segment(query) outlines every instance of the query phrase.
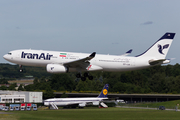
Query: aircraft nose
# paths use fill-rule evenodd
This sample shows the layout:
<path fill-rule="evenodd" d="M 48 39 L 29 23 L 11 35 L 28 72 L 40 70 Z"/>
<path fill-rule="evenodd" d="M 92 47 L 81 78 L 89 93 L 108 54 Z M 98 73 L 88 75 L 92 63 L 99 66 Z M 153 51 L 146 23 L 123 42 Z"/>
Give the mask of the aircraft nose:
<path fill-rule="evenodd" d="M 3 57 L 3 58 L 7 60 L 7 55 L 6 53 Z"/>
<path fill-rule="evenodd" d="M 7 54 L 6 54 L 2 57 L 6 60 L 10 60 L 10 56 Z"/>

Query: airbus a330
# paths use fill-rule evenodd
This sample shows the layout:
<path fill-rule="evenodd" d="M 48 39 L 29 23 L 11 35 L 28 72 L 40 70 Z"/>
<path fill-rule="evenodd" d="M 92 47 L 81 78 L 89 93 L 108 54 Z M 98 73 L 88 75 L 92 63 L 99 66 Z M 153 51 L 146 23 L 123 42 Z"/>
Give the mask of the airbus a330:
<path fill-rule="evenodd" d="M 110 55 L 96 54 L 96 52 L 90 53 L 92 54 L 82 53 L 69 52 L 57 51 L 50 51 L 40 50 L 24 49 L 11 51 L 7 54 L 2 57 L 8 61 L 16 64 L 27 66 L 35 66 L 46 67 L 47 72 L 52 73 L 60 73 L 75 72 L 79 73 L 75 76 L 82 79 L 82 80 L 86 80 L 87 76 L 90 80 L 94 78 L 93 77 L 93 76 L 89 74 L 89 71 L 122 71 L 129 71 L 134 70 L 141 69 L 157 65 L 169 63 L 171 61 L 167 59 L 166 60 L 166 56 L 173 40 L 175 33 L 166 33 L 158 40 L 147 50 L 143 53 L 139 55 L 135 56 L 127 56 L 128 54 L 132 52 L 132 50 L 128 51 L 126 54 L 122 55 Z M 81 75 L 81 72 L 84 72 L 84 75 Z M 21 68 L 20 71 L 22 71 Z"/>

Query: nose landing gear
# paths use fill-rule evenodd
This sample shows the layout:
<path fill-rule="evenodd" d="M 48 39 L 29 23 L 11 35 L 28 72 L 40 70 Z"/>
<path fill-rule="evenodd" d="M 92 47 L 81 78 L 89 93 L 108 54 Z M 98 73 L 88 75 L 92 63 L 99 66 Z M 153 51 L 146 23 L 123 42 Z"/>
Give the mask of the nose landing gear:
<path fill-rule="evenodd" d="M 19 65 L 20 70 L 19 71 L 19 72 L 23 72 L 22 65 Z"/>

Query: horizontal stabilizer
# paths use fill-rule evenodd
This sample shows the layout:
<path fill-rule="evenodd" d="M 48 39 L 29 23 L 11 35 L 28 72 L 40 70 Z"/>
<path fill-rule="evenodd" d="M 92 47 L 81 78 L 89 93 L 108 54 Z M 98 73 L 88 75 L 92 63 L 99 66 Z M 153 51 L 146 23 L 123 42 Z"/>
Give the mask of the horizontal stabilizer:
<path fill-rule="evenodd" d="M 163 61 L 163 65 L 164 64 L 170 63 L 170 60 L 167 60 Z"/>
<path fill-rule="evenodd" d="M 168 63 L 171 61 L 169 60 L 164 59 L 160 59 L 158 60 L 149 60 L 149 64 L 151 65 L 155 65 Z"/>
<path fill-rule="evenodd" d="M 169 58 L 171 59 L 166 59 L 169 60 L 173 60 L 177 58 Z"/>

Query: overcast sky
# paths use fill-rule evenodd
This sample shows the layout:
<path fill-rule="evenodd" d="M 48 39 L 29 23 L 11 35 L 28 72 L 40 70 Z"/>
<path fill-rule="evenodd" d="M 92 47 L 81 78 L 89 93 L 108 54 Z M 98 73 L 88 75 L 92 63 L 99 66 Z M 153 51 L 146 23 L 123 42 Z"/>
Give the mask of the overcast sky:
<path fill-rule="evenodd" d="M 175 32 L 176 34 L 174 40 L 168 53 L 167 58 L 177 58 L 169 63 L 172 64 L 180 63 L 180 21 L 180 0 L 0 0 L 0 63 L 8 63 L 2 56 L 12 50 L 21 49 L 35 49 L 48 50 L 89 53 L 96 52 L 100 54 L 104 54 L 119 55 L 123 54 L 130 49 L 133 49 L 131 56 L 134 56 L 142 53 L 167 32 Z"/>

